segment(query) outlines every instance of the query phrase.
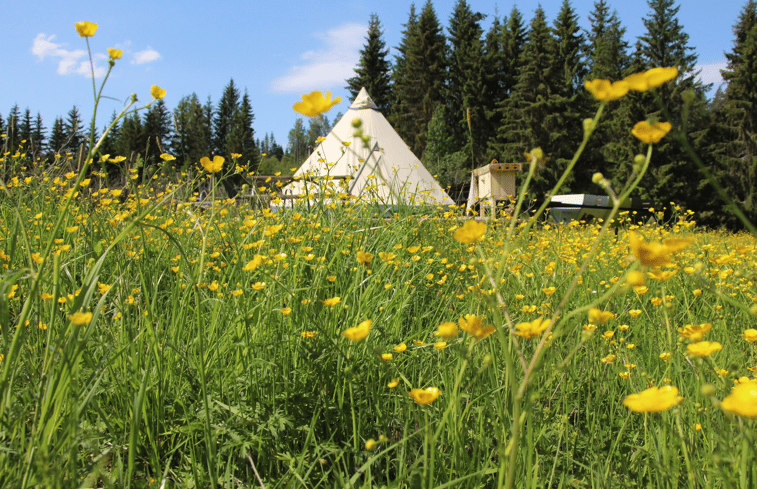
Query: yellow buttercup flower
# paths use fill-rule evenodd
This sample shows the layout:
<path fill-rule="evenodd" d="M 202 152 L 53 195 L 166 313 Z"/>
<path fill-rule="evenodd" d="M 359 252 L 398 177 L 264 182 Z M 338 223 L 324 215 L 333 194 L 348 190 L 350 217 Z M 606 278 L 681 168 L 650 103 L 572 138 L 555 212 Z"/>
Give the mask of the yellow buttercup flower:
<path fill-rule="evenodd" d="M 631 131 L 633 135 L 643 142 L 649 144 L 658 142 L 672 129 L 672 125 L 668 122 L 663 122 L 651 123 L 647 121 L 642 121 L 637 123 Z"/>
<path fill-rule="evenodd" d="M 86 21 L 82 21 L 84 22 L 75 23 L 75 27 L 80 37 L 92 37 L 95 33 L 99 25 Z"/>
<path fill-rule="evenodd" d="M 517 331 L 514 332 L 515 335 L 528 339 L 533 338 L 541 334 L 544 330 L 548 328 L 551 323 L 551 320 L 544 320 L 540 317 L 532 322 L 526 322 L 517 324 L 515 327 Z"/>
<path fill-rule="evenodd" d="M 629 232 L 629 244 L 632 253 L 644 266 L 661 267 L 671 265 L 672 263 L 670 255 L 683 250 L 693 239 L 689 238 L 683 239 L 679 238 L 673 239 L 666 239 L 663 243 L 657 242 L 646 243 L 643 238 L 639 238 L 635 233 Z"/>
<path fill-rule="evenodd" d="M 674 67 L 669 68 L 654 68 L 642 73 L 633 74 L 627 77 L 623 80 L 628 86 L 630 90 L 639 91 L 646 91 L 652 88 L 658 87 L 664 83 L 673 79 L 678 75 L 678 69 Z"/>
<path fill-rule="evenodd" d="M 357 326 L 349 328 L 341 333 L 343 336 L 353 341 L 359 341 L 365 339 L 368 335 L 370 331 L 372 324 L 372 320 L 366 320 L 362 322 Z"/>
<path fill-rule="evenodd" d="M 465 244 L 471 244 L 476 242 L 486 233 L 486 225 L 482 222 L 478 222 L 473 219 L 467 221 L 463 226 L 455 231 L 454 239 Z"/>
<path fill-rule="evenodd" d="M 459 326 L 464 331 L 480 340 L 490 335 L 496 331 L 493 325 L 482 326 L 482 319 L 473 315 L 466 314 L 465 316 L 460 318 L 458 322 Z"/>
<path fill-rule="evenodd" d="M 585 88 L 598 100 L 607 102 L 620 98 L 626 95 L 629 90 L 629 86 L 628 83 L 622 80 L 611 83 L 609 80 L 599 79 L 585 82 Z"/>
<path fill-rule="evenodd" d="M 438 326 L 438 330 L 433 335 L 447 339 L 456 337 L 458 334 L 458 329 L 457 325 L 453 322 L 444 322 Z"/>
<path fill-rule="evenodd" d="M 589 323 L 592 324 L 604 324 L 615 317 L 613 313 L 609 311 L 603 311 L 599 309 L 595 308 L 591 308 L 588 313 Z"/>
<path fill-rule="evenodd" d="M 123 53 L 121 49 L 108 48 L 108 54 L 110 59 L 117 60 L 121 58 Z"/>
<path fill-rule="evenodd" d="M 722 350 L 722 345 L 718 342 L 701 341 L 696 343 L 690 344 L 687 347 L 687 353 L 691 356 L 701 357 L 705 357 L 709 356 L 713 353 Z"/>
<path fill-rule="evenodd" d="M 730 395 L 721 402 L 720 407 L 724 410 L 741 416 L 753 418 L 757 416 L 757 382 L 753 381 L 749 381 L 741 384 L 734 387 Z"/>
<path fill-rule="evenodd" d="M 438 388 L 434 387 L 429 387 L 425 389 L 412 389 L 408 394 L 417 404 L 422 405 L 427 405 L 431 403 L 439 397 L 443 393 Z"/>
<path fill-rule="evenodd" d="M 168 162 L 172 161 L 176 159 L 174 156 L 166 153 L 164 153 L 160 155 L 160 158 L 165 161 Z"/>
<path fill-rule="evenodd" d="M 391 389 L 392 388 L 396 387 L 399 384 L 400 378 L 394 378 L 396 379 L 392 379 L 387 385 L 387 387 Z"/>
<path fill-rule="evenodd" d="M 649 388 L 637 394 L 631 394 L 624 399 L 623 404 L 634 412 L 659 412 L 667 410 L 679 403 L 678 394 L 678 388 L 671 386 L 665 386 L 660 388 L 656 387 Z"/>
<path fill-rule="evenodd" d="M 394 351 L 399 353 L 403 352 L 407 349 L 407 345 L 403 342 L 393 347 Z"/>
<path fill-rule="evenodd" d="M 155 99 L 163 99 L 165 96 L 167 92 L 163 89 L 156 85 L 151 86 L 151 96 Z"/>
<path fill-rule="evenodd" d="M 324 305 L 329 306 L 333 306 L 340 303 L 341 302 L 341 298 L 337 296 L 336 296 L 332 298 L 329 298 L 323 301 Z"/>
<path fill-rule="evenodd" d="M 698 325 L 692 324 L 687 325 L 682 328 L 678 328 L 678 331 L 681 336 L 692 341 L 700 341 L 705 333 L 707 333 L 712 327 L 712 323 L 703 323 Z"/>
<path fill-rule="evenodd" d="M 201 158 L 200 162 L 203 167 L 209 172 L 214 173 L 221 171 L 223 164 L 225 160 L 223 157 L 217 155 L 214 156 L 212 161 L 207 157 Z"/>
<path fill-rule="evenodd" d="M 752 328 L 745 330 L 743 334 L 739 335 L 742 337 L 747 341 L 750 342 L 757 342 L 757 329 L 753 329 Z"/>
<path fill-rule="evenodd" d="M 373 258 L 374 255 L 370 253 L 365 252 L 361 250 L 357 252 L 357 262 L 367 267 L 371 266 L 370 265 L 370 262 Z"/>
<path fill-rule="evenodd" d="M 93 314 L 90 312 L 85 313 L 77 312 L 70 316 L 69 315 L 69 320 L 75 325 L 83 325 L 88 324 L 92 320 Z"/>
<path fill-rule="evenodd" d="M 309 117 L 315 117 L 330 110 L 335 105 L 341 102 L 341 97 L 337 97 L 333 100 L 331 100 L 331 92 L 327 92 L 325 98 L 320 91 L 314 91 L 309 94 L 302 96 L 302 101 L 294 104 L 293 109 L 299 113 Z"/>

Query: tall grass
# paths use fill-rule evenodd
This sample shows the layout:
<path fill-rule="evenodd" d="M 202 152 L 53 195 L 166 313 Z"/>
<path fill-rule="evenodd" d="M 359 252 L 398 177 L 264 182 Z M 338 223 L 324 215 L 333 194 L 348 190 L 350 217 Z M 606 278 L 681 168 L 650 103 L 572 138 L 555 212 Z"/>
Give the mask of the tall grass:
<path fill-rule="evenodd" d="M 637 222 L 634 215 L 618 213 L 618 206 L 653 160 L 650 152 L 638 159 L 634 180 L 616 194 L 601 177 L 595 179 L 616 202 L 612 221 L 562 226 L 500 216 L 482 228 L 463 226 L 459 209 L 428 208 L 418 213 L 402 207 L 388 221 L 377 207 L 350 201 L 275 211 L 212 198 L 208 209 L 186 202 L 188 190 L 204 182 L 216 196 L 218 177 L 166 187 L 156 181 L 113 190 L 86 166 L 76 174 L 63 162 L 36 168 L 20 156 L 5 158 L 7 176 L 0 201 L 0 265 L 0 354 L 0 487 L 252 487 L 755 487 L 755 420 L 725 411 L 718 405 L 737 383 L 754 382 L 756 350 L 746 330 L 755 325 L 755 236 L 697 229 L 691 213 L 677 212 L 671 222 Z M 644 270 L 629 246 L 630 231 L 657 243 L 670 238 L 692 239 L 666 269 L 676 274 L 662 280 L 630 273 Z M 677 387 L 682 399 L 664 412 L 635 413 L 622 404 L 626 396 L 665 384 Z M 494 329 L 477 337 L 439 325 L 474 316 Z M 723 349 L 700 359 L 686 349 L 700 338 L 721 343 Z M 426 405 L 413 401 L 408 391 L 435 386 L 442 395 Z M 369 319 L 372 325 L 367 338 L 354 342 L 341 334 Z M 519 206 L 541 155 L 534 150 Z M 697 339 L 686 326 L 710 323 L 713 328 Z M 527 339 L 522 331 L 539 324 L 547 328 Z M 613 314 L 604 318 L 591 308 Z"/>

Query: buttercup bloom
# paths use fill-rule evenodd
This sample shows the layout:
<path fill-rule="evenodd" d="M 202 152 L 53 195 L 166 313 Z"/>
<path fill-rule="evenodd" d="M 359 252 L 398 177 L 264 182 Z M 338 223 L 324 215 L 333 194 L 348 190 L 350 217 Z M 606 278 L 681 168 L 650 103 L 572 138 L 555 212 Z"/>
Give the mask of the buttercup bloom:
<path fill-rule="evenodd" d="M 721 350 L 722 346 L 720 343 L 716 342 L 701 341 L 701 342 L 690 344 L 687 347 L 687 353 L 691 356 L 701 357 L 705 357 L 709 356 L 713 353 Z"/>
<path fill-rule="evenodd" d="M 750 329 L 752 328 L 745 330 L 744 333 L 739 336 L 743 337 L 746 341 L 751 342 L 757 342 L 757 329 Z"/>
<path fill-rule="evenodd" d="M 741 416 L 753 418 L 757 416 L 757 382 L 749 381 L 738 385 L 734 387 L 730 395 L 725 398 L 719 406 L 724 410 Z"/>
<path fill-rule="evenodd" d="M 458 322 L 459 325 L 462 330 L 480 340 L 492 334 L 495 330 L 493 325 L 482 326 L 482 319 L 473 315 L 466 314 L 465 316 L 460 318 Z"/>
<path fill-rule="evenodd" d="M 456 337 L 458 333 L 457 325 L 453 322 L 444 322 L 438 326 L 438 330 L 433 335 L 447 339 Z"/>
<path fill-rule="evenodd" d="M 643 142 L 649 144 L 658 142 L 672 129 L 672 125 L 668 122 L 659 122 L 652 124 L 647 121 L 642 121 L 637 123 L 631 131 L 633 135 Z"/>
<path fill-rule="evenodd" d="M 70 316 L 69 315 L 69 320 L 75 325 L 83 325 L 88 324 L 92 320 L 93 314 L 90 312 L 85 313 L 77 312 Z"/>
<path fill-rule="evenodd" d="M 652 387 L 637 394 L 631 394 L 624 399 L 623 404 L 634 412 L 659 412 L 667 410 L 678 404 L 678 388 L 671 386 L 665 386 L 660 388 L 656 387 Z"/>
<path fill-rule="evenodd" d="M 110 59 L 117 60 L 121 58 L 123 53 L 121 49 L 108 48 L 108 54 Z"/>
<path fill-rule="evenodd" d="M 464 225 L 456 230 L 454 235 L 454 239 L 462 243 L 471 244 L 476 242 L 486 233 L 486 223 L 475 221 L 475 218 L 470 220 L 466 221 Z"/>
<path fill-rule="evenodd" d="M 435 400 L 440 396 L 442 392 L 438 388 L 434 387 L 429 387 L 425 389 L 412 389 L 408 394 L 417 404 L 422 405 L 427 405 L 431 403 Z"/>
<path fill-rule="evenodd" d="M 357 254 L 357 262 L 367 267 L 371 266 L 370 265 L 370 262 L 372 259 L 374 255 L 373 254 L 362 251 L 358 251 Z"/>
<path fill-rule="evenodd" d="M 372 325 L 372 320 L 368 320 L 361 322 L 358 326 L 349 328 L 341 333 L 343 336 L 353 341 L 359 341 L 364 339 L 368 336 L 370 329 Z"/>
<path fill-rule="evenodd" d="M 323 301 L 324 305 L 329 306 L 333 306 L 340 303 L 341 302 L 341 298 L 337 296 L 336 296 L 332 298 L 329 298 Z"/>
<path fill-rule="evenodd" d="M 217 155 L 214 156 L 212 161 L 207 157 L 203 157 L 200 161 L 201 165 L 210 173 L 215 173 L 221 171 L 223 164 L 225 160 L 223 157 Z"/>
<path fill-rule="evenodd" d="M 654 68 L 642 73 L 633 74 L 627 77 L 623 80 L 628 86 L 630 90 L 641 91 L 645 91 L 659 86 L 666 82 L 675 78 L 678 74 L 678 69 L 674 67 L 669 68 Z"/>
<path fill-rule="evenodd" d="M 551 320 L 544 320 L 541 316 L 539 318 L 531 322 L 520 323 L 515 326 L 516 330 L 513 334 L 528 339 L 533 338 L 541 334 L 546 329 L 550 326 Z"/>
<path fill-rule="evenodd" d="M 629 234 L 629 244 L 632 253 L 644 266 L 658 267 L 667 266 L 672 264 L 670 257 L 671 254 L 683 250 L 692 240 L 692 238 L 682 239 L 666 239 L 663 243 L 657 242 L 648 243 L 631 231 Z"/>
<path fill-rule="evenodd" d="M 588 316 L 590 324 L 604 324 L 615 317 L 613 313 L 609 311 L 603 311 L 594 307 L 589 310 Z"/>
<path fill-rule="evenodd" d="M 585 82 L 585 88 L 598 100 L 608 102 L 623 97 L 629 90 L 629 84 L 623 80 L 612 83 L 609 80 L 599 79 L 594 80 Z"/>
<path fill-rule="evenodd" d="M 95 33 L 99 25 L 86 21 L 82 21 L 84 22 L 75 23 L 75 27 L 78 33 L 82 37 L 92 37 Z"/>
<path fill-rule="evenodd" d="M 340 96 L 331 101 L 331 92 L 327 92 L 325 98 L 320 91 L 314 91 L 309 94 L 302 96 L 302 101 L 294 104 L 293 109 L 299 113 L 309 117 L 315 117 L 330 110 L 335 105 L 342 101 Z"/>
<path fill-rule="evenodd" d="M 151 86 L 151 96 L 155 99 L 160 99 L 164 98 L 167 92 L 163 89 L 156 85 Z"/>

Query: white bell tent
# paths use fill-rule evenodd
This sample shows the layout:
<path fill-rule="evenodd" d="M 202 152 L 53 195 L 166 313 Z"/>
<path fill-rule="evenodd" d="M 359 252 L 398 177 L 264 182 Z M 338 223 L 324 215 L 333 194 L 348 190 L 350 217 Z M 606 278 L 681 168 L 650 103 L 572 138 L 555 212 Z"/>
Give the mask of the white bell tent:
<path fill-rule="evenodd" d="M 417 157 L 412 152 L 377 108 L 363 87 L 350 108 L 294 174 L 295 180 L 283 189 L 285 195 L 299 196 L 310 201 L 321 199 L 331 201 L 340 194 L 349 194 L 359 201 L 375 203 L 383 206 L 410 205 L 450 205 L 454 203 Z M 365 138 L 355 136 L 357 129 L 353 123 L 358 118 L 361 122 L 360 129 Z"/>

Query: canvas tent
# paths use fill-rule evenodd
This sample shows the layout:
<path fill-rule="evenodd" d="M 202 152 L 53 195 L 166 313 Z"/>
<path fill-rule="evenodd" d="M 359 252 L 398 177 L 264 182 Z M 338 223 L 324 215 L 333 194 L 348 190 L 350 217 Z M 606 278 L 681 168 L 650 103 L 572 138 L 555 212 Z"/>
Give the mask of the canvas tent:
<path fill-rule="evenodd" d="M 348 193 L 362 201 L 376 203 L 383 206 L 435 204 L 450 205 L 454 203 L 416 156 L 411 151 L 374 104 L 366 90 L 362 88 L 347 112 L 295 173 L 296 180 L 282 189 L 285 195 L 305 196 L 310 200 Z M 371 138 L 364 141 L 355 135 L 356 129 L 353 125 L 354 119 L 360 119 L 362 133 Z M 333 190 L 324 196 L 324 188 L 328 188 L 329 182 Z M 325 180 L 321 177 L 335 177 L 335 180 Z"/>

